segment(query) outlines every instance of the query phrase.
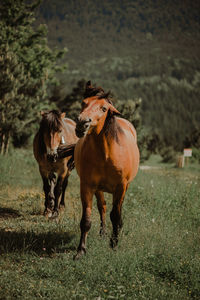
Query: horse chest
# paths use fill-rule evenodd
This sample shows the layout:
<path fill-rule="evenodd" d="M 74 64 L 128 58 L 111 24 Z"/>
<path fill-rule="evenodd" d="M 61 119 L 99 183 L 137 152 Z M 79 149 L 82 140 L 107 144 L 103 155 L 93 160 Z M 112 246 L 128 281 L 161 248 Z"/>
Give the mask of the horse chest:
<path fill-rule="evenodd" d="M 50 162 L 46 159 L 41 165 L 41 167 L 45 173 L 49 174 L 52 173 L 63 173 L 65 171 L 66 167 L 65 164 L 66 166 L 66 158 L 64 163 L 64 160 L 60 160 L 56 162 Z"/>
<path fill-rule="evenodd" d="M 85 168 L 85 172 L 81 174 L 82 179 L 86 182 L 93 188 L 102 191 L 106 192 L 111 193 L 115 190 L 115 186 L 120 182 L 122 177 L 122 173 L 120 169 L 116 168 L 109 159 L 106 161 L 102 161 L 98 159 L 97 159 L 95 163 L 94 162 L 90 164 L 88 161 L 87 168 Z"/>

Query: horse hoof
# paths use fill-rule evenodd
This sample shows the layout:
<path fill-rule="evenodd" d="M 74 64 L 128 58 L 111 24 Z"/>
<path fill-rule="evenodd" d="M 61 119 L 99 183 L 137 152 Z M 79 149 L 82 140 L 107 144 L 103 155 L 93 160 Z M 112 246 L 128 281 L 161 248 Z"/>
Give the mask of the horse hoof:
<path fill-rule="evenodd" d="M 59 215 L 59 213 L 56 209 L 55 211 L 52 211 L 50 218 L 53 219 L 57 219 Z"/>
<path fill-rule="evenodd" d="M 99 234 L 101 238 L 105 238 L 106 236 L 106 230 L 102 228 L 101 227 Z"/>
<path fill-rule="evenodd" d="M 60 204 L 59 207 L 60 210 L 64 210 L 65 209 L 65 205 L 64 204 Z"/>
<path fill-rule="evenodd" d="M 52 211 L 48 209 L 45 209 L 44 213 L 43 214 L 45 217 L 50 218 L 51 218 L 52 214 Z"/>
<path fill-rule="evenodd" d="M 86 254 L 86 250 L 84 249 L 80 250 L 79 249 L 77 253 L 73 258 L 74 261 L 78 260 Z"/>
<path fill-rule="evenodd" d="M 110 241 L 110 246 L 113 250 L 114 249 L 116 248 L 118 243 L 118 239 L 116 238 L 111 238 Z"/>

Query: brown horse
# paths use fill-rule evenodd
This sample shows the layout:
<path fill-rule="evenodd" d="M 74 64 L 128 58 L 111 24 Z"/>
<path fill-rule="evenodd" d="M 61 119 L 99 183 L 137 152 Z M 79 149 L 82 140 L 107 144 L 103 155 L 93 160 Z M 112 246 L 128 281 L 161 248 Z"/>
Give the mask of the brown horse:
<path fill-rule="evenodd" d="M 129 121 L 119 117 L 120 113 L 113 105 L 109 97 L 109 93 L 105 94 L 102 88 L 96 88 L 92 87 L 89 81 L 86 86 L 85 98 L 82 103 L 82 108 L 76 127 L 76 135 L 80 138 L 75 147 L 75 151 L 74 155 L 77 172 L 80 177 L 80 189 L 82 205 L 82 218 L 80 223 L 81 233 L 80 243 L 75 258 L 76 260 L 86 252 L 86 240 L 91 224 L 92 199 L 94 194 L 96 196 L 98 209 L 100 214 L 101 224 L 100 234 L 105 232 L 105 224 L 106 202 L 105 203 L 103 192 L 107 192 L 113 194 L 113 205 L 110 217 L 113 227 L 113 231 L 110 243 L 113 248 L 117 245 L 119 231 L 122 225 L 121 214 L 122 204 L 129 184 L 137 174 L 139 163 L 139 151 L 137 145 L 137 138 L 135 129 Z"/>
<path fill-rule="evenodd" d="M 68 182 L 68 178 L 73 164 L 73 160 L 71 156 L 69 156 L 66 158 L 58 158 L 58 147 L 62 145 L 66 145 L 78 142 L 75 132 L 75 128 L 76 124 L 71 119 L 65 118 L 65 113 L 61 113 L 56 110 L 53 110 L 48 112 L 42 113 L 42 118 L 39 130 L 35 136 L 33 144 L 33 149 L 35 158 L 39 165 L 39 169 L 43 182 L 43 188 L 45 195 L 45 208 L 44 215 L 48 215 L 50 217 L 54 217 L 58 216 L 58 207 L 60 198 L 61 196 L 60 207 L 65 207 L 64 199 L 65 195 L 65 190 L 67 186 Z"/>

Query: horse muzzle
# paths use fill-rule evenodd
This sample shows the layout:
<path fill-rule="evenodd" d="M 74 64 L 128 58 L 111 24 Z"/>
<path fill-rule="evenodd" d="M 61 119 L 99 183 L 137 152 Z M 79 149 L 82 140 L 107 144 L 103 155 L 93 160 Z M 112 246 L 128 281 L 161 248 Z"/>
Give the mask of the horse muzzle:
<path fill-rule="evenodd" d="M 81 119 L 79 117 L 76 125 L 75 132 L 78 138 L 80 138 L 86 135 L 90 127 L 91 123 L 91 119 L 87 118 L 85 119 Z"/>
<path fill-rule="evenodd" d="M 57 152 L 53 152 L 51 153 L 47 153 L 47 160 L 50 162 L 56 162 L 58 158 L 58 153 Z"/>

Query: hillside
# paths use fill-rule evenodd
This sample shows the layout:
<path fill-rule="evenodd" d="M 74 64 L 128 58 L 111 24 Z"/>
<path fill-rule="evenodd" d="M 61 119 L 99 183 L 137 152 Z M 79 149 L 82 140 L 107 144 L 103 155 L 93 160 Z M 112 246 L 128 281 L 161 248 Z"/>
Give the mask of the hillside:
<path fill-rule="evenodd" d="M 199 99 L 200 93 L 200 19 L 199 15 L 200 7 L 199 1 L 155 1 L 151 0 L 147 1 L 137 0 L 113 1 L 115 0 L 103 1 L 94 0 L 82 1 L 47 0 L 39 7 L 37 23 L 46 23 L 49 31 L 49 46 L 61 48 L 67 47 L 69 51 L 65 58 L 68 64 L 68 69 L 63 78 L 63 95 L 71 91 L 77 81 L 83 78 L 92 80 L 106 89 L 111 89 L 119 100 L 142 98 L 143 103 L 142 110 L 143 122 L 145 126 L 151 127 L 155 130 L 160 131 L 167 143 L 171 142 L 176 148 L 181 148 L 184 138 L 195 128 L 200 127 L 200 103 Z"/>

